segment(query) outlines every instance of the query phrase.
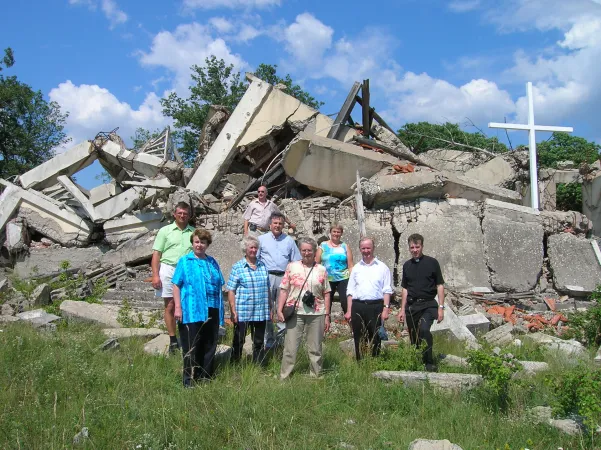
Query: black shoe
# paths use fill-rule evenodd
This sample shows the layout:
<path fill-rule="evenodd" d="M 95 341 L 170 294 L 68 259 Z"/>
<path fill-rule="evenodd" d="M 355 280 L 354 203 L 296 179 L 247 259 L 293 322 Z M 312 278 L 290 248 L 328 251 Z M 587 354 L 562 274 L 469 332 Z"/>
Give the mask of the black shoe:
<path fill-rule="evenodd" d="M 425 370 L 428 372 L 438 372 L 438 367 L 436 365 L 432 364 L 426 364 L 425 366 Z"/>
<path fill-rule="evenodd" d="M 178 352 L 180 348 L 180 347 L 177 342 L 173 342 L 175 343 L 171 343 L 168 348 L 168 353 L 170 354 L 174 354 Z"/>

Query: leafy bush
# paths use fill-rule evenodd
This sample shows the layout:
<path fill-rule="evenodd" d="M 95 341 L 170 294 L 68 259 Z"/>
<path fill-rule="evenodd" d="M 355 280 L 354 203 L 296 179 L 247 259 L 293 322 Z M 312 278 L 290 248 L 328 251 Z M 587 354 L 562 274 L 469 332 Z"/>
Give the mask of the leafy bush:
<path fill-rule="evenodd" d="M 500 407 L 505 410 L 509 403 L 509 388 L 514 374 L 522 368 L 522 366 L 512 353 L 505 353 L 497 355 L 491 352 L 483 350 L 470 350 L 466 353 L 468 362 L 484 379 L 487 387 L 497 400 Z"/>
<path fill-rule="evenodd" d="M 556 188 L 556 206 L 558 210 L 567 211 L 575 211 L 582 212 L 582 186 L 578 183 L 567 183 L 569 184 L 559 183 Z"/>
<path fill-rule="evenodd" d="M 387 347 L 382 350 L 380 357 L 376 359 L 378 370 L 403 371 L 421 371 L 424 367 L 422 361 L 422 352 L 414 346 L 406 343 L 400 343 L 397 348 Z"/>
<path fill-rule="evenodd" d="M 601 425 L 601 369 L 599 368 L 592 370 L 588 367 L 582 364 L 561 373 L 558 377 L 552 379 L 548 378 L 547 382 L 552 388 L 555 395 L 555 399 L 552 406 L 555 414 L 564 417 L 571 414 L 578 414 L 584 418 L 584 423 L 588 428 L 591 433 L 595 432 L 597 426 Z"/>
<path fill-rule="evenodd" d="M 589 298 L 597 304 L 585 311 L 580 311 L 574 312 L 569 315 L 569 329 L 561 336 L 567 339 L 576 339 L 588 346 L 597 346 L 601 345 L 601 285 L 598 285 Z"/>

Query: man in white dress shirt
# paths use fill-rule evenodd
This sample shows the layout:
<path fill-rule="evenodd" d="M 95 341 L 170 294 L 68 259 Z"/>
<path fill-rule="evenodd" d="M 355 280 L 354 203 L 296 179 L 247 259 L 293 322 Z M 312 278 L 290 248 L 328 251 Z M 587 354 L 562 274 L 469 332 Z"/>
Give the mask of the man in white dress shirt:
<path fill-rule="evenodd" d="M 354 339 L 356 359 L 361 360 L 360 348 L 361 340 L 365 336 L 372 345 L 372 356 L 377 356 L 380 351 L 381 340 L 377 330 L 389 316 L 392 290 L 390 269 L 382 262 L 377 259 L 374 255 L 375 244 L 373 238 L 363 237 L 359 244 L 362 260 L 353 267 L 347 287 L 347 297 L 348 305 L 345 317 L 351 324 Z"/>

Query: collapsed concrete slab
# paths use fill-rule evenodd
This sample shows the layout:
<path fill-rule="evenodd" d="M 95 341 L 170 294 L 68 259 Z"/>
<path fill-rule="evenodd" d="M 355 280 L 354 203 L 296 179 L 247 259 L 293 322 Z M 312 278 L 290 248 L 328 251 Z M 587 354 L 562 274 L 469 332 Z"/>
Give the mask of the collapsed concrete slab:
<path fill-rule="evenodd" d="M 399 270 L 399 283 L 402 276 L 402 263 L 411 258 L 407 244 L 407 239 L 411 234 L 418 233 L 424 236 L 424 253 L 437 258 L 441 266 L 446 286 L 459 291 L 471 291 L 475 287 L 490 287 L 489 273 L 485 262 L 484 243 L 477 211 L 474 204 L 462 199 L 449 199 L 445 201 L 419 199 L 416 203 L 411 202 L 395 207 L 393 215 L 393 227 L 398 234 L 399 256 L 397 266 Z"/>
<path fill-rule="evenodd" d="M 204 158 L 188 184 L 187 188 L 200 194 L 210 193 L 226 171 L 234 157 L 240 141 L 258 113 L 273 87 L 269 84 L 254 77 L 251 83 L 217 138 Z"/>
<path fill-rule="evenodd" d="M 491 284 L 496 291 L 505 292 L 521 292 L 534 289 L 542 272 L 543 254 L 543 229 L 539 215 L 530 208 L 486 199 L 484 210 L 484 218 L 482 222 L 482 228 L 484 235 L 484 245 L 486 257 L 486 263 L 490 271 Z"/>
<path fill-rule="evenodd" d="M 137 238 L 125 242 L 119 246 L 114 250 L 110 250 L 103 255 L 100 260 L 102 267 L 108 267 L 121 264 L 132 265 L 144 262 L 150 262 L 152 254 L 152 249 L 157 231 L 153 230 Z"/>
<path fill-rule="evenodd" d="M 154 209 L 149 211 L 126 215 L 116 219 L 110 220 L 104 223 L 105 239 L 110 245 L 115 247 L 131 239 L 134 239 L 152 230 L 156 230 L 167 224 L 167 221 L 164 221 L 164 216 L 161 210 Z"/>
<path fill-rule="evenodd" d="M 585 354 L 586 350 L 580 342 L 573 340 L 563 340 L 557 337 L 541 333 L 532 333 L 524 336 L 524 338 L 544 347 L 551 351 L 555 351 L 566 356 L 580 356 Z"/>
<path fill-rule="evenodd" d="M 116 217 L 120 216 L 126 212 L 130 212 L 135 208 L 143 206 L 150 201 L 157 192 L 155 189 L 149 189 L 138 187 L 132 187 L 109 199 L 94 208 L 94 213 L 98 221 L 106 221 Z"/>
<path fill-rule="evenodd" d="M 108 139 L 102 146 L 101 149 L 97 150 L 100 163 L 110 172 L 115 172 L 115 168 L 121 170 L 132 171 L 149 179 L 158 179 L 166 177 L 171 182 L 176 184 L 181 181 L 183 174 L 183 163 L 179 163 L 161 158 L 147 153 L 135 153 L 122 148 L 120 145 Z"/>
<path fill-rule="evenodd" d="M 505 186 L 513 180 L 514 180 L 517 174 L 512 165 L 502 156 L 498 156 L 465 172 L 466 177 L 486 184 L 500 186 Z"/>
<path fill-rule="evenodd" d="M 120 328 L 120 325 L 117 319 L 118 313 L 118 308 L 96 304 L 88 303 L 84 301 L 80 301 L 64 300 L 60 306 L 60 310 L 63 316 L 70 320 L 79 321 L 92 322 L 104 328 Z"/>
<path fill-rule="evenodd" d="M 435 387 L 447 390 L 470 390 L 479 386 L 483 383 L 483 378 L 479 375 L 455 373 L 434 373 L 424 372 L 402 371 L 380 371 L 373 373 L 374 377 L 384 381 L 395 382 L 401 381 L 405 385 L 411 386 L 420 385 L 427 383 Z"/>
<path fill-rule="evenodd" d="M 26 220 L 28 227 L 49 238 L 65 246 L 82 246 L 88 244 L 93 238 L 93 229 L 90 223 L 73 212 L 68 208 L 36 191 L 27 191 L 1 179 L 0 182 L 5 188 L 0 200 L 0 229 L 4 228 L 6 222 L 14 213 L 18 207 L 18 216 Z"/>
<path fill-rule="evenodd" d="M 96 206 L 112 197 L 117 195 L 122 192 L 121 186 L 114 182 L 100 185 L 89 190 L 89 199 L 93 206 Z"/>
<path fill-rule="evenodd" d="M 61 270 L 61 264 L 65 261 L 69 261 L 69 268 L 74 269 L 84 268 L 92 261 L 101 257 L 105 249 L 98 246 L 91 246 L 84 248 L 30 248 L 28 255 L 18 259 L 15 263 L 14 269 L 14 273 L 21 278 L 27 278 L 37 274 L 41 275 L 57 273 Z"/>
<path fill-rule="evenodd" d="M 464 173 L 478 166 L 490 158 L 481 152 L 470 152 L 448 149 L 434 149 L 423 153 L 419 154 L 420 158 L 427 162 L 429 166 L 438 170 L 459 173 Z"/>
<path fill-rule="evenodd" d="M 356 173 L 358 169 L 360 177 L 370 178 L 384 168 L 395 164 L 399 161 L 392 156 L 362 149 L 361 147 L 326 138 L 305 133 L 300 133 L 290 144 L 283 158 L 283 166 L 287 175 L 315 190 L 326 192 L 343 197 L 351 195 L 354 191 L 351 187 L 356 181 Z"/>
<path fill-rule="evenodd" d="M 582 209 L 583 213 L 593 222 L 593 231 L 596 236 L 601 236 L 601 172 L 599 172 L 597 176 L 590 181 L 585 181 L 582 186 L 582 200 L 583 198 Z"/>
<path fill-rule="evenodd" d="M 517 192 L 447 172 L 440 172 L 423 169 L 417 172 L 392 174 L 385 168 L 368 181 L 373 187 L 375 194 L 365 203 L 375 208 L 386 208 L 399 201 L 412 200 L 419 197 L 439 199 L 444 197 L 461 198 L 473 201 L 481 201 L 490 198 L 516 203 L 521 202 L 521 197 Z"/>
<path fill-rule="evenodd" d="M 574 296 L 588 296 L 601 282 L 601 266 L 595 254 L 590 240 L 567 233 L 548 236 L 548 254 L 555 287 L 559 292 Z"/>
<path fill-rule="evenodd" d="M 22 175 L 19 176 L 19 182 L 24 189 L 32 189 L 40 190 L 51 186 L 57 183 L 57 177 L 63 175 L 70 176 L 90 165 L 97 159 L 97 155 L 91 142 L 85 141 L 54 157 Z"/>

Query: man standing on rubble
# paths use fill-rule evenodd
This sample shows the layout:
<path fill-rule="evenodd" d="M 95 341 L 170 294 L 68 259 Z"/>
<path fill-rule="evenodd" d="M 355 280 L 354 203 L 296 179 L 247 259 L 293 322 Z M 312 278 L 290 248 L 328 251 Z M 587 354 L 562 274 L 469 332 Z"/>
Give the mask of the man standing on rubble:
<path fill-rule="evenodd" d="M 347 287 L 347 310 L 345 316 L 346 320 L 350 322 L 353 333 L 356 359 L 361 360 L 361 346 L 364 335 L 372 348 L 372 356 L 376 356 L 380 353 L 381 341 L 379 329 L 390 314 L 390 304 L 392 292 L 390 268 L 374 256 L 375 245 L 374 238 L 364 237 L 360 239 L 359 247 L 363 259 L 353 267 Z"/>
<path fill-rule="evenodd" d="M 402 290 L 402 299 L 401 308 L 398 314 L 398 320 L 402 322 L 406 321 L 408 327 L 411 343 L 419 348 L 423 339 L 427 343 L 423 351 L 422 357 L 427 371 L 437 371 L 433 356 L 433 340 L 430 329 L 435 319 L 440 323 L 444 317 L 444 281 L 438 261 L 434 258 L 423 254 L 423 236 L 419 234 L 411 234 L 408 239 L 409 250 L 413 258 L 403 263 Z"/>
<path fill-rule="evenodd" d="M 270 310 L 272 314 L 272 318 L 275 316 L 276 306 L 279 296 L 280 286 L 288 263 L 301 260 L 301 255 L 296 244 L 292 238 L 282 232 L 285 220 L 282 213 L 272 213 L 269 220 L 270 226 L 270 232 L 259 236 L 260 248 L 257 256 L 264 262 L 269 274 L 269 294 Z M 277 344 L 272 320 L 266 321 L 265 340 L 264 346 L 266 351 L 273 347 Z M 285 332 L 285 324 L 278 322 L 278 341 L 282 337 Z"/>
<path fill-rule="evenodd" d="M 249 231 L 258 235 L 268 232 L 270 228 L 270 218 L 273 213 L 281 213 L 279 209 L 272 200 L 267 199 L 268 190 L 266 186 L 262 185 L 258 187 L 258 198 L 251 201 L 245 211 L 243 216 L 244 220 L 244 236 L 248 235 Z M 283 216 L 285 221 L 289 224 L 290 227 L 295 228 L 295 225 L 290 222 L 285 216 Z"/>
<path fill-rule="evenodd" d="M 175 306 L 173 296 L 173 289 L 172 278 L 179 258 L 192 250 L 191 238 L 194 228 L 189 225 L 190 213 L 190 207 L 186 202 L 181 202 L 176 205 L 174 213 L 174 223 L 165 226 L 160 229 L 155 239 L 151 263 L 152 275 L 152 284 L 156 291 L 156 296 L 164 299 L 164 319 L 170 339 L 169 352 L 174 353 L 179 347 L 176 335 L 176 322 L 174 316 Z"/>

